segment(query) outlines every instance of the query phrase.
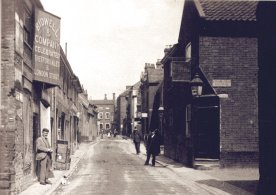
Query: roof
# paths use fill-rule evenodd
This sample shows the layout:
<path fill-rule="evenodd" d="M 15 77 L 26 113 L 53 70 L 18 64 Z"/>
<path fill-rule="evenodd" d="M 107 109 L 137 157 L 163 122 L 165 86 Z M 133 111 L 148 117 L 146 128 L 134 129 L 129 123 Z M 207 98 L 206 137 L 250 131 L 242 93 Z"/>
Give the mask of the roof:
<path fill-rule="evenodd" d="M 194 0 L 195 4 L 200 16 L 206 20 L 211 21 L 256 21 L 256 13 L 258 2 L 259 1 L 233 0 Z"/>
<path fill-rule="evenodd" d="M 114 101 L 112 100 L 90 100 L 90 102 L 89 100 L 90 104 L 95 105 L 107 105 L 114 104 Z"/>

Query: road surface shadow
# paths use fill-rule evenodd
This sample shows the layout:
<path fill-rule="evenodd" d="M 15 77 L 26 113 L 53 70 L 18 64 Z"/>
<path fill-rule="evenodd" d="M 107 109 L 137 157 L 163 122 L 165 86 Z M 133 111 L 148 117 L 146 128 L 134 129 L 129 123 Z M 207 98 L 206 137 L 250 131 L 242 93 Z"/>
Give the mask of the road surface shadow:
<path fill-rule="evenodd" d="M 257 193 L 258 180 L 239 180 L 221 181 L 213 179 L 209 179 L 211 180 L 205 180 L 197 181 L 198 183 L 207 185 L 224 191 L 231 194 L 239 194 L 240 189 L 241 189 L 246 192 L 241 194 L 246 195 L 256 195 Z"/>

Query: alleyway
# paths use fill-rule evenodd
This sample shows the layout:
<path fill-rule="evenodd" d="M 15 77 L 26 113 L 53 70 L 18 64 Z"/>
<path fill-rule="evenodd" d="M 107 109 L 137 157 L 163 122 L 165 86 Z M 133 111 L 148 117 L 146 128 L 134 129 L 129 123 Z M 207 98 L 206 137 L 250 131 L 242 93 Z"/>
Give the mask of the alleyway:
<path fill-rule="evenodd" d="M 57 190 L 54 194 L 103 194 L 124 195 L 147 194 L 151 195 L 156 194 L 211 194 L 203 189 L 198 185 L 189 181 L 189 179 L 181 177 L 159 164 L 155 167 L 142 165 L 144 162 L 142 158 L 133 153 L 127 140 L 123 140 L 119 138 L 105 138 L 89 149 L 88 154 L 82 161 L 77 171 L 72 177 L 69 185 L 63 186 Z"/>

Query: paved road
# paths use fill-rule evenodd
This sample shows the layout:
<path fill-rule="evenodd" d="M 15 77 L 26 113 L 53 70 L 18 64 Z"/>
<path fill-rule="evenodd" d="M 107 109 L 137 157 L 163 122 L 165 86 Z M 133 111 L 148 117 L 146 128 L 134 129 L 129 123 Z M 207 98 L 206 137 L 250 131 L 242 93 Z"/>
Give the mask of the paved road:
<path fill-rule="evenodd" d="M 74 175 L 70 179 L 70 184 L 62 186 L 54 192 L 55 195 L 62 194 L 68 194 L 73 195 L 77 194 L 104 195 L 169 195 L 176 194 L 181 195 L 185 194 L 190 195 L 194 194 L 207 195 L 212 193 L 203 189 L 199 185 L 180 175 L 158 164 L 154 167 L 150 166 L 144 166 L 144 157 L 139 156 L 134 153 L 133 146 L 129 144 L 129 141 L 118 138 L 107 138 L 101 140 L 96 144 L 90 147 L 80 165 Z M 145 147 L 142 144 L 141 147 Z"/>

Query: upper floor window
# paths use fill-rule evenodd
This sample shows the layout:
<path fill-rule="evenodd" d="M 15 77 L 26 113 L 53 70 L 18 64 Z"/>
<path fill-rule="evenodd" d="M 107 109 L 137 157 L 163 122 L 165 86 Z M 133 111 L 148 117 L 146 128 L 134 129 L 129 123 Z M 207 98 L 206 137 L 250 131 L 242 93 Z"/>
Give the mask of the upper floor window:
<path fill-rule="evenodd" d="M 26 8 L 25 7 L 24 18 L 24 31 L 23 36 L 24 42 L 28 44 L 30 46 L 32 46 L 32 18 L 31 11 Z"/>
<path fill-rule="evenodd" d="M 98 115 L 98 119 L 103 119 L 103 112 L 99 112 Z"/>
<path fill-rule="evenodd" d="M 104 124 L 106 125 L 106 129 L 110 129 L 110 124 L 108 123 Z"/>
<path fill-rule="evenodd" d="M 185 55 L 186 61 L 190 61 L 191 59 L 191 43 L 188 43 L 185 49 Z"/>
<path fill-rule="evenodd" d="M 106 111 L 105 116 L 106 119 L 110 119 L 110 114 L 111 113 L 107 112 Z"/>

